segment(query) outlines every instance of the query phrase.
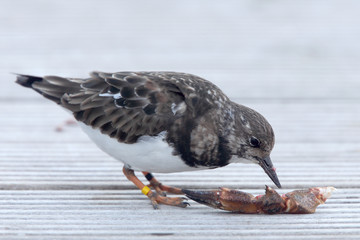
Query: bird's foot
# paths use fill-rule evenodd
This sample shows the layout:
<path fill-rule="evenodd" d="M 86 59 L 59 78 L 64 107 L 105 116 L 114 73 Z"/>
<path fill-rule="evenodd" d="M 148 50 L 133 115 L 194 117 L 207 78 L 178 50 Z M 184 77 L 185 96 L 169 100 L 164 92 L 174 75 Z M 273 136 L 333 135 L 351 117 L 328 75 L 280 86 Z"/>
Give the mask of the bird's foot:
<path fill-rule="evenodd" d="M 155 190 L 157 194 L 159 194 L 161 196 L 165 197 L 167 196 L 167 192 L 162 190 L 161 185 L 162 185 L 161 183 L 157 184 L 153 184 L 151 183 L 147 185 L 149 187 Z"/>
<path fill-rule="evenodd" d="M 148 186 L 154 189 L 160 196 L 164 196 L 164 197 L 168 194 L 166 193 L 175 194 L 184 194 L 180 188 L 173 187 L 165 185 L 164 185 L 155 178 L 151 173 L 147 172 L 143 172 L 143 173 L 146 178 L 150 183 Z"/>
<path fill-rule="evenodd" d="M 150 183 L 148 186 L 152 188 L 161 196 L 166 197 L 167 195 L 167 193 L 174 194 L 184 194 L 180 188 L 173 187 L 165 185 L 161 184 L 163 183 L 157 182 L 155 179 L 155 181 Z"/>
<path fill-rule="evenodd" d="M 153 205 L 154 209 L 159 209 L 159 204 L 163 204 L 173 206 L 184 208 L 190 205 L 186 200 L 187 200 L 186 198 L 182 197 L 169 197 L 161 196 L 159 193 L 155 192 L 149 192 L 149 194 L 147 195 L 151 201 L 152 205 Z"/>
<path fill-rule="evenodd" d="M 124 175 L 140 189 L 142 193 L 148 197 L 151 201 L 154 209 L 158 209 L 160 207 L 157 205 L 162 204 L 184 208 L 191 204 L 186 202 L 187 199 L 182 197 L 168 197 L 164 196 L 165 191 L 166 192 L 178 194 L 183 194 L 182 190 L 177 188 L 170 187 L 163 185 L 154 178 L 151 173 L 143 172 L 145 176 L 150 183 L 149 187 L 143 184 L 135 175 L 134 171 L 126 166 L 124 165 L 123 170 Z M 149 188 L 150 185 L 155 191 L 154 192 Z"/>

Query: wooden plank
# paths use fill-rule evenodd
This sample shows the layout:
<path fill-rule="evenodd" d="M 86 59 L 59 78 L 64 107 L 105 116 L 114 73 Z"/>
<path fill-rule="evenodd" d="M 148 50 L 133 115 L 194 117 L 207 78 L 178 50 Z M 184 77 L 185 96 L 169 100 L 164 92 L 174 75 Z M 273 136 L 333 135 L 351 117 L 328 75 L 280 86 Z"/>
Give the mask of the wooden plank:
<path fill-rule="evenodd" d="M 330 104 L 315 104 L 301 103 L 281 104 L 277 103 L 267 104 L 256 103 L 252 105 L 267 111 L 268 116 L 273 117 L 280 130 L 280 138 L 273 156 L 281 180 L 285 188 L 278 192 L 283 193 L 295 188 L 301 188 L 314 186 L 333 185 L 339 189 L 327 203 L 319 208 L 315 215 L 287 216 L 261 216 L 241 215 L 225 213 L 191 202 L 192 206 L 188 209 L 175 209 L 165 206 L 159 211 L 153 211 L 147 199 L 127 181 L 121 173 L 121 164 L 102 153 L 75 127 L 67 127 L 63 133 L 54 132 L 54 123 L 60 119 L 66 119 L 66 112 L 54 110 L 54 105 L 35 101 L 28 104 L 16 104 L 11 107 L 4 107 L 7 114 L 15 116 L 2 121 L 23 137 L 20 141 L 5 141 L 10 136 L 3 136 L 1 143 L 0 160 L 0 203 L 3 207 L 0 211 L 0 226 L 5 226 L 4 230 L 0 230 L 0 236 L 25 235 L 30 238 L 43 239 L 59 238 L 64 239 L 73 237 L 94 239 L 99 238 L 115 238 L 120 235 L 125 238 L 158 238 L 164 236 L 173 239 L 181 238 L 200 239 L 216 236 L 220 238 L 240 237 L 246 239 L 272 239 L 280 237 L 295 239 L 317 239 L 321 237 L 330 239 L 335 236 L 345 236 L 350 239 L 356 239 L 360 233 L 360 193 L 358 189 L 360 177 L 357 170 L 360 166 L 357 160 L 360 154 L 359 145 L 355 142 L 335 142 L 337 135 L 345 132 L 339 124 L 349 121 L 350 116 L 359 114 L 352 104 L 339 104 L 333 109 L 342 109 L 341 118 L 335 118 Z M 264 183 L 272 184 L 263 172 L 256 166 L 239 164 L 216 170 L 174 174 L 159 174 L 158 178 L 167 184 L 189 188 L 215 188 L 222 186 L 241 189 L 256 194 L 263 194 Z M 304 127 L 316 124 L 320 118 L 331 119 L 331 123 L 321 129 L 332 127 L 335 133 L 324 132 L 327 141 L 305 141 L 301 139 L 310 133 Z M 294 131 L 293 141 L 287 142 L 286 136 L 291 128 L 289 124 L 301 126 L 302 132 Z M 287 116 L 293 121 L 277 116 L 279 106 L 294 113 Z M 313 117 L 308 118 L 305 126 L 298 117 L 308 109 Z M 33 123 L 35 134 L 24 134 L 24 129 L 30 129 Z M 151 211 L 152 221 L 144 217 L 144 211 Z M 356 133 L 356 125 L 351 125 L 349 135 Z M 25 115 L 30 121 L 25 122 L 19 120 Z M 147 226 L 144 231 L 138 231 L 138 226 Z M 41 118 L 42 112 L 47 112 L 49 117 Z"/>

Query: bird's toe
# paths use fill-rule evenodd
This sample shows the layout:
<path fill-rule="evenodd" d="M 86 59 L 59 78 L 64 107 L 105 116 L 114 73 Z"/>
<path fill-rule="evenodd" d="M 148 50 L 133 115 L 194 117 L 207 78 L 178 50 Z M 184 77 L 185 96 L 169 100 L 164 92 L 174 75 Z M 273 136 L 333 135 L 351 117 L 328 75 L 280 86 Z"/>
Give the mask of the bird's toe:
<path fill-rule="evenodd" d="M 154 209 L 158 209 L 159 208 L 158 206 L 159 204 L 163 204 L 173 206 L 184 208 L 190 205 L 186 200 L 187 200 L 186 198 L 182 197 L 164 197 L 157 193 L 152 193 L 149 197 L 151 201 L 154 208 Z"/>

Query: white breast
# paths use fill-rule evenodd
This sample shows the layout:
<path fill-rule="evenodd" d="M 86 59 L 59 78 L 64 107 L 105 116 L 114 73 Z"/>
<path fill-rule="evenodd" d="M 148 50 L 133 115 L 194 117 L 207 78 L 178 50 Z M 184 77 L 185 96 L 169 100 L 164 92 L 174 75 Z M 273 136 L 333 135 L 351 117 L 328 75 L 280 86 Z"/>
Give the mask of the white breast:
<path fill-rule="evenodd" d="M 115 139 L 110 137 L 91 127 L 79 122 L 82 129 L 100 149 L 116 159 L 130 166 L 132 170 L 145 171 L 157 173 L 165 173 L 200 170 L 206 168 L 196 168 L 187 166 L 179 157 L 172 154 L 172 148 L 164 141 L 165 133 L 155 137 L 146 136 L 140 137 L 136 143 L 132 144 L 120 143 Z"/>

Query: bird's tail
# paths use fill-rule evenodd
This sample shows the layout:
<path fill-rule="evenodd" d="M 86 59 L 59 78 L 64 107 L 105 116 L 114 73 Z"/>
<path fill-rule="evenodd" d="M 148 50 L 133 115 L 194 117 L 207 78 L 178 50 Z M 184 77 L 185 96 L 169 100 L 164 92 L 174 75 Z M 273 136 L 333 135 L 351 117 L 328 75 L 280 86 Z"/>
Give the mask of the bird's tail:
<path fill-rule="evenodd" d="M 80 84 L 81 84 L 79 80 L 73 79 L 64 78 L 55 76 L 51 76 L 39 77 L 21 74 L 17 74 L 17 78 L 16 83 L 17 83 L 25 87 L 31 88 L 39 93 L 45 97 L 59 104 L 61 103 L 61 98 L 66 94 L 71 94 L 77 92 L 79 92 L 81 88 Z"/>

